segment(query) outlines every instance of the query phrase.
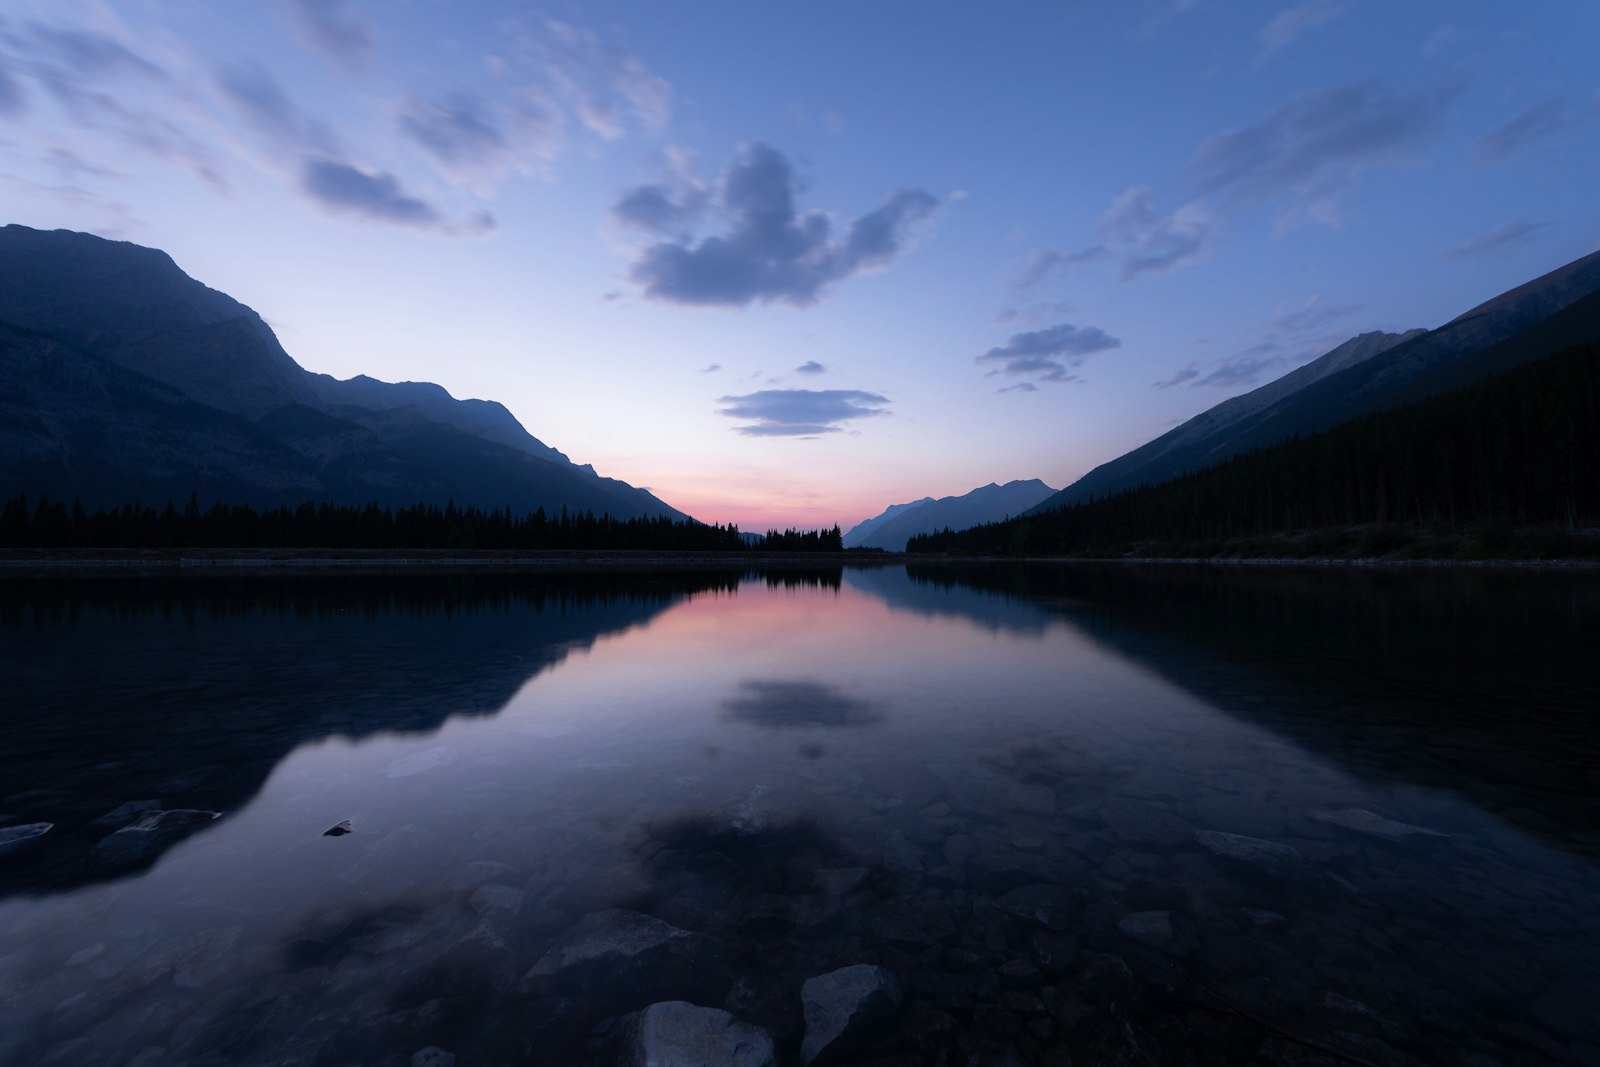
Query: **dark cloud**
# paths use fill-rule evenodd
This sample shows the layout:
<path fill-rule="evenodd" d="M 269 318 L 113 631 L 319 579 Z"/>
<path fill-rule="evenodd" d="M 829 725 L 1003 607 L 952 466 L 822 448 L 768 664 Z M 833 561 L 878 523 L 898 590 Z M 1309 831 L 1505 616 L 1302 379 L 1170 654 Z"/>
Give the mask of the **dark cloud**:
<path fill-rule="evenodd" d="M 839 432 L 843 423 L 858 419 L 887 415 L 888 398 L 875 393 L 856 390 L 821 390 L 778 389 L 760 391 L 742 396 L 725 396 L 719 399 L 719 414 L 733 418 L 753 421 L 737 428 L 739 433 L 749 436 L 783 436 L 806 437 Z"/>
<path fill-rule="evenodd" d="M 402 132 L 448 169 L 475 171 L 495 168 L 505 160 L 509 149 L 506 137 L 479 100 L 461 94 L 444 105 L 416 96 L 408 98 L 398 121 Z"/>
<path fill-rule="evenodd" d="M 849 727 L 870 725 L 883 719 L 882 712 L 873 703 L 849 696 L 835 686 L 809 681 L 771 680 L 747 680 L 740 683 L 738 694 L 723 701 L 721 708 L 724 717 L 767 728 L 819 727 Z"/>
<path fill-rule="evenodd" d="M 1203 259 L 1222 230 L 1222 222 L 1199 202 L 1192 202 L 1181 206 L 1170 214 L 1160 213 L 1148 188 L 1136 187 L 1128 190 L 1115 200 L 1098 225 L 1099 232 L 1114 246 L 1121 261 L 1118 273 L 1124 282 L 1145 274 L 1157 274 Z"/>
<path fill-rule="evenodd" d="M 1097 244 L 1076 252 L 1068 253 L 1050 249 L 1037 249 L 1031 253 L 1022 273 L 1015 282 L 1015 288 L 1019 290 L 1031 287 L 1074 264 L 1095 262 L 1108 257 L 1109 251 L 1104 244 Z"/>
<path fill-rule="evenodd" d="M 1402 159 L 1418 150 L 1436 132 L 1452 90 L 1409 98 L 1381 83 L 1370 81 L 1300 95 L 1249 126 L 1221 133 L 1202 142 L 1186 169 L 1201 193 L 1243 203 L 1288 194 L 1312 201 L 1306 212 L 1315 216 L 1317 204 L 1340 190 L 1358 170 Z"/>
<path fill-rule="evenodd" d="M 797 215 L 794 199 L 798 181 L 786 156 L 759 142 L 743 146 L 723 177 L 719 191 L 720 205 L 732 222 L 729 233 L 700 241 L 662 242 L 644 250 L 629 272 L 652 299 L 688 305 L 738 307 L 757 301 L 786 303 L 799 308 L 814 304 L 829 286 L 858 273 L 887 266 L 904 247 L 915 224 L 935 212 L 939 201 L 920 189 L 900 190 L 879 208 L 851 222 L 841 241 L 832 239 L 830 219 L 820 211 Z"/>
<path fill-rule="evenodd" d="M 1044 329 L 1015 334 L 1004 345 L 993 348 L 974 359 L 981 365 L 994 365 L 991 375 L 998 375 L 1035 378 L 1040 381 L 1072 381 L 1078 378 L 1068 369 L 1079 366 L 1091 354 L 1121 346 L 1120 341 L 1096 327 L 1079 327 L 1064 323 Z"/>
<path fill-rule="evenodd" d="M 62 65 L 80 80 L 131 75 L 154 81 L 166 80 L 166 72 L 150 61 L 138 55 L 110 36 L 90 31 L 55 27 L 32 22 L 28 27 L 27 36 L 36 52 Z"/>
<path fill-rule="evenodd" d="M 703 191 L 696 189 L 675 190 L 663 184 L 647 184 L 628 190 L 612 208 L 612 214 L 620 222 L 659 236 L 678 237 L 689 232 L 702 214 L 706 203 L 706 197 Z"/>
<path fill-rule="evenodd" d="M 818 361 L 808 361 L 795 368 L 796 373 L 808 375 L 820 375 L 826 372 L 826 367 Z"/>
<path fill-rule="evenodd" d="M 1549 224 L 1517 220 L 1502 225 L 1464 243 L 1446 250 L 1442 255 L 1449 259 L 1476 258 L 1488 258 L 1506 253 L 1525 244 L 1536 234 L 1548 228 Z"/>
<path fill-rule="evenodd" d="M 722 368 L 721 364 L 717 363 L 712 363 L 702 368 L 701 373 L 706 374 L 714 373 L 720 371 Z"/>
<path fill-rule="evenodd" d="M 223 66 L 216 72 L 215 80 L 224 100 L 235 113 L 276 147 L 297 152 L 325 155 L 337 152 L 335 138 L 323 125 L 305 114 L 290 100 L 270 73 L 258 64 L 242 63 Z"/>
<path fill-rule="evenodd" d="M 1263 56 L 1268 55 L 1290 44 L 1312 30 L 1331 21 L 1343 12 L 1343 5 L 1332 0 L 1308 0 L 1277 13 L 1263 28 L 1260 34 L 1260 43 Z"/>
<path fill-rule="evenodd" d="M 352 67 L 360 63 L 373 44 L 371 27 L 358 16 L 348 12 L 345 0 L 285 0 L 292 23 L 305 42 L 345 65 Z"/>
<path fill-rule="evenodd" d="M 1533 106 L 1492 130 L 1477 141 L 1474 147 L 1474 158 L 1480 162 L 1495 162 L 1503 160 L 1534 143 L 1580 125 L 1595 115 L 1597 108 L 1594 104 L 1584 107 L 1576 107 L 1566 100 L 1552 99 Z"/>
<path fill-rule="evenodd" d="M 405 194 L 394 177 L 387 173 L 369 174 L 349 164 L 327 159 L 310 159 L 305 165 L 302 175 L 302 189 L 324 207 L 332 211 L 352 214 L 380 221 L 423 228 L 440 228 L 446 221 L 439 211 L 424 201 Z"/>

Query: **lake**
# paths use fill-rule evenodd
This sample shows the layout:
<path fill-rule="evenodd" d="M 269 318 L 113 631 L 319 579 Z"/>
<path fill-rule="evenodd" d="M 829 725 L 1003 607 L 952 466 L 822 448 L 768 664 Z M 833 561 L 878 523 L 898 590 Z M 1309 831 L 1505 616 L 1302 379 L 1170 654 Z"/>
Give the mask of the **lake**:
<path fill-rule="evenodd" d="M 471 572 L 0 578 L 0 1061 L 7 1065 L 672 1063 L 1473 1065 L 1600 1064 L 1600 574 L 1578 571 L 1014 564 L 549 573 Z"/>

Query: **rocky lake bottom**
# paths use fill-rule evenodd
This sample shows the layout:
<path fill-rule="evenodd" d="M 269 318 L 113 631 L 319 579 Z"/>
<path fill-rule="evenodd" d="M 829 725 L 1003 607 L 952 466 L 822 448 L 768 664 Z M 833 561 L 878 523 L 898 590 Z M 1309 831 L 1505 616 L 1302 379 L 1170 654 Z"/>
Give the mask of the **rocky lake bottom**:
<path fill-rule="evenodd" d="M 0 1060 L 5 1065 L 942 1064 L 1600 1065 L 1600 689 L 1589 649 L 1600 646 L 1600 575 L 1246 570 L 1207 567 L 1019 565 L 744 572 L 156 578 L 9 577 L 0 582 L 0 657 L 15 705 L 0 724 Z"/>

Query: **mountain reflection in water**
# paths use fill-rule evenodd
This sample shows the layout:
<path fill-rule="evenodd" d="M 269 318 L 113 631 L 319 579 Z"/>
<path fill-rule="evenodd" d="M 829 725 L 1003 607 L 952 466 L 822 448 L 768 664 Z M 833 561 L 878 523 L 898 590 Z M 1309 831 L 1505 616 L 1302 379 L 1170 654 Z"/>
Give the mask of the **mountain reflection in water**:
<path fill-rule="evenodd" d="M 0 739 L 0 1063 L 395 1063 L 442 1048 L 464 1063 L 624 1063 L 641 1037 L 627 1014 L 664 1000 L 721 1008 L 771 1035 L 780 1062 L 800 1062 L 806 980 L 858 963 L 884 968 L 898 985 L 829 1050 L 835 1062 L 1595 1063 L 1600 914 L 1594 646 L 1600 583 L 1587 574 L 1022 565 L 679 573 L 57 579 L 0 581 L 0 655 L 15 698 Z M 133 832 L 143 851 L 104 847 Z M 49 822 L 39 837 L 4 832 Z"/>

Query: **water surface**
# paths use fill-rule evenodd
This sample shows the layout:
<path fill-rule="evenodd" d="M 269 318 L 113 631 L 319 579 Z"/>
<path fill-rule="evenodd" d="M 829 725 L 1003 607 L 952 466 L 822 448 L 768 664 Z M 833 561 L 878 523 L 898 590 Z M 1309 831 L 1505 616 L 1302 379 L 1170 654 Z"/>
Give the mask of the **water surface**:
<path fill-rule="evenodd" d="M 857 1063 L 1600 1063 L 1600 745 L 1594 719 L 1600 586 L 1591 575 L 1531 572 L 1011 566 L 571 575 L 460 575 L 8 580 L 0 584 L 0 638 L 9 698 L 0 736 L 0 829 L 52 824 L 0 851 L 0 1062 L 22 1064 L 408 1064 L 422 1049 L 446 1049 L 461 1064 L 609 1062 L 627 1040 L 627 1013 L 669 999 L 723 1008 L 773 1034 L 781 1062 L 800 1062 L 803 982 L 849 964 L 876 964 L 898 976 L 904 1002 L 841 1055 Z M 684 936 L 587 967 L 578 948 L 640 915 Z"/>

